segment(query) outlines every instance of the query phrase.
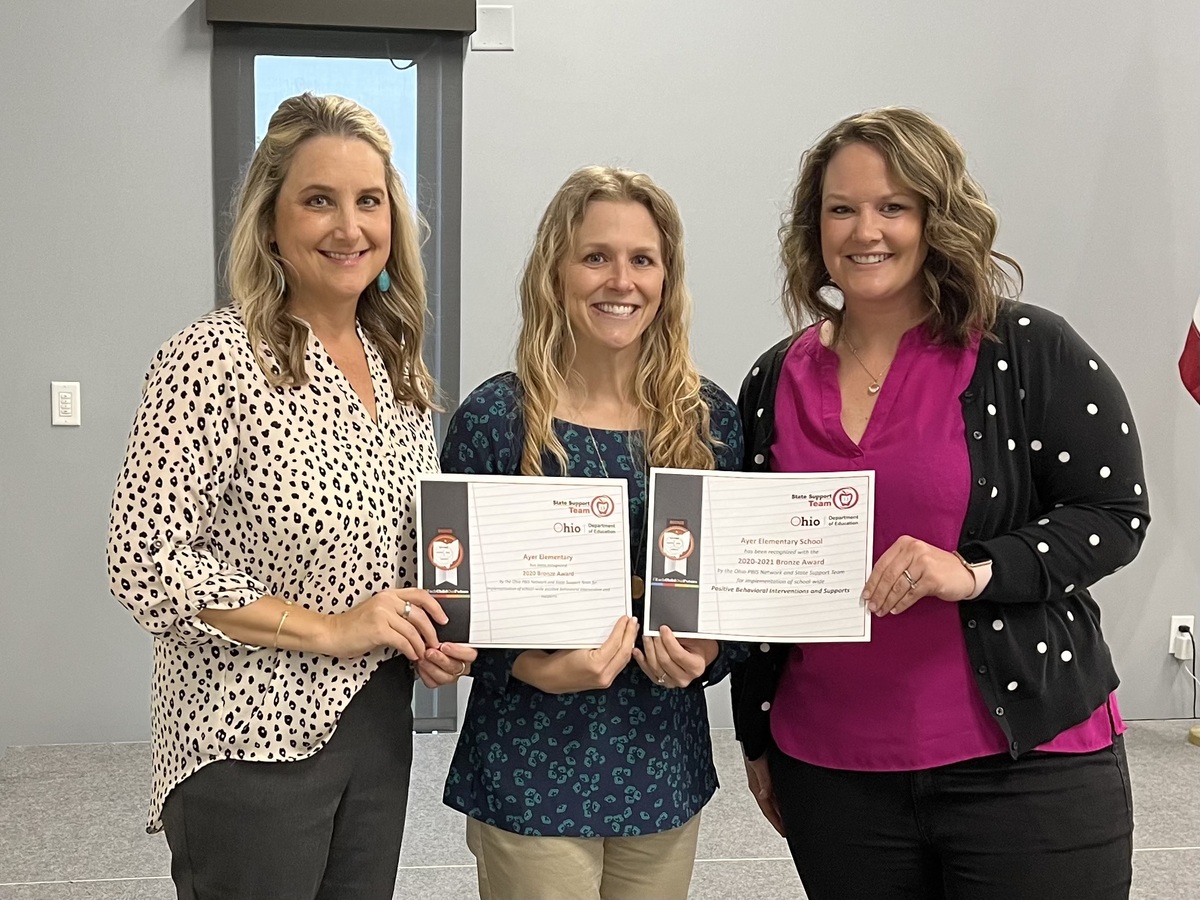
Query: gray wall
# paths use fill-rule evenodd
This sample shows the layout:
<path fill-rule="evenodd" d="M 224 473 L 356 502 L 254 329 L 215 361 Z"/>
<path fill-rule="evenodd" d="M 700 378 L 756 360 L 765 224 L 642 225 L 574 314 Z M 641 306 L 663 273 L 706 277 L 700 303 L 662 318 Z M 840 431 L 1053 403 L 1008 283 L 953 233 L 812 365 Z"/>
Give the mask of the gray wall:
<path fill-rule="evenodd" d="M 838 117 L 869 106 L 903 102 L 925 108 L 959 135 L 1002 217 L 1001 248 L 1021 260 L 1028 298 L 1065 314 L 1117 371 L 1130 395 L 1145 448 L 1154 523 L 1141 558 L 1096 588 L 1124 684 L 1121 702 L 1131 718 L 1183 716 L 1190 702 L 1190 684 L 1164 652 L 1170 614 L 1200 612 L 1200 408 L 1182 391 L 1174 365 L 1200 284 L 1200 10 L 1194 0 L 982 4 L 850 0 L 836 5 L 710 0 L 513 0 L 517 51 L 468 54 L 466 75 L 463 237 L 463 384 L 468 388 L 510 363 L 515 324 L 515 282 L 541 209 L 569 170 L 589 162 L 620 163 L 649 171 L 677 197 L 688 225 L 690 280 L 697 300 L 696 351 L 703 370 L 733 393 L 755 355 L 785 331 L 779 309 L 775 230 L 800 151 Z M 162 339 L 209 307 L 212 290 L 208 33 L 201 13 L 180 0 L 97 5 L 76 3 L 6 4 L 0 15 L 0 86 L 8 113 L 0 137 L 9 213 L 0 252 L 5 281 L 0 374 L 9 385 L 0 448 L 0 596 L 6 628 L 0 629 L 0 744 L 141 739 L 148 733 L 149 643 L 107 593 L 103 556 L 108 499 L 145 365 Z M 51 430 L 47 408 L 51 379 L 82 381 L 83 427 Z"/>

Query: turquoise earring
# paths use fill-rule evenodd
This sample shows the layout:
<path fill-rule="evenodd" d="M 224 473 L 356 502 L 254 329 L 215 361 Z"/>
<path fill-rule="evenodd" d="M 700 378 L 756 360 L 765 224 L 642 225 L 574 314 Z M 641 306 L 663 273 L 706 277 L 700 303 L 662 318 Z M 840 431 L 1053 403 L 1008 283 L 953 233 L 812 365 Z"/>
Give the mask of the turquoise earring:
<path fill-rule="evenodd" d="M 379 274 L 376 280 L 377 287 L 381 293 L 385 293 L 389 291 L 391 286 L 391 280 L 386 268 L 379 273 Z"/>

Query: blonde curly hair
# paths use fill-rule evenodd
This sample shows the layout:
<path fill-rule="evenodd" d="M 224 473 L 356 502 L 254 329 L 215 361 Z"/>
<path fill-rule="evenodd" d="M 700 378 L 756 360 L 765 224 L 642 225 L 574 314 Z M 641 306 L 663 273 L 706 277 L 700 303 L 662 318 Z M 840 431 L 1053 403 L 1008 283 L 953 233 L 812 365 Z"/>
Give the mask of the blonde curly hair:
<path fill-rule="evenodd" d="M 253 155 L 236 202 L 228 250 L 227 280 L 232 300 L 240 310 L 256 357 L 270 384 L 294 386 L 306 383 L 304 360 L 308 334 L 307 325 L 287 312 L 288 290 L 287 267 L 269 241 L 280 189 L 299 146 L 312 137 L 331 136 L 363 140 L 378 152 L 383 162 L 391 219 L 392 242 L 386 268 L 392 284 L 385 293 L 373 281 L 358 298 L 357 320 L 384 358 L 396 398 L 423 411 L 434 407 L 434 381 L 421 356 L 427 311 L 424 274 L 420 253 L 421 218 L 413 214 L 398 171 L 391 161 L 393 143 L 373 113 L 347 98 L 306 93 L 285 100 L 271 117 L 265 136 Z M 274 360 L 269 362 L 260 349 L 264 342 Z"/>
<path fill-rule="evenodd" d="M 541 475 L 543 451 L 551 454 L 565 473 L 567 464 L 565 449 L 552 428 L 556 405 L 571 376 L 576 345 L 565 307 L 562 269 L 589 204 L 594 201 L 636 202 L 647 208 L 661 235 L 664 276 L 662 300 L 658 313 L 642 337 L 633 391 L 641 424 L 646 465 L 710 469 L 715 465 L 708 404 L 702 395 L 702 382 L 691 356 L 689 335 L 693 302 L 685 284 L 682 221 L 674 201 L 648 175 L 616 168 L 592 166 L 576 170 L 561 186 L 544 212 L 520 284 L 522 320 L 516 355 L 526 429 L 521 462 L 522 475 Z"/>
<path fill-rule="evenodd" d="M 783 303 L 795 331 L 811 322 L 828 319 L 840 334 L 844 310 L 821 292 L 833 283 L 822 256 L 820 223 L 824 174 L 833 156 L 848 144 L 863 143 L 875 149 L 885 158 L 890 175 L 905 189 L 916 193 L 923 201 L 924 237 L 929 249 L 923 267 L 924 295 L 931 307 L 928 323 L 936 340 L 964 347 L 975 333 L 990 334 L 1002 299 L 1020 294 L 1021 269 L 1014 260 L 992 249 L 999 222 L 981 187 L 967 171 L 965 152 L 951 133 L 920 111 L 903 107 L 885 107 L 850 116 L 833 126 L 802 157 L 799 175 L 779 236 L 785 277 Z M 1002 263 L 1014 270 L 1015 279 L 1002 268 Z"/>

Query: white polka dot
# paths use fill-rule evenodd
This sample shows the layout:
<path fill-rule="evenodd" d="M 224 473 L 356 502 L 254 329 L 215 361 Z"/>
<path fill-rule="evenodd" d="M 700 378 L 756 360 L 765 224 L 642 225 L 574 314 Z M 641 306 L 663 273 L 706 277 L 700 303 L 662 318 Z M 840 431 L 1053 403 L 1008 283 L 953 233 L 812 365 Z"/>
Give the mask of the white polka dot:
<path fill-rule="evenodd" d="M 1098 407 L 1093 403 L 1089 403 L 1086 408 L 1088 413 L 1095 416 L 1098 412 Z"/>
<path fill-rule="evenodd" d="M 1026 396 L 1026 393 L 1024 388 L 1020 388 L 1022 389 L 1019 389 L 1019 399 L 1024 400 Z"/>
<path fill-rule="evenodd" d="M 1107 466 L 1103 466 L 1099 471 L 1100 477 L 1104 478 L 1108 478 L 1111 473 L 1111 469 Z"/>
<path fill-rule="evenodd" d="M 1064 589 L 1064 593 L 1070 594 L 1074 592 L 1076 586 L 1072 583 L 1067 585 Z M 1068 611 L 1068 617 L 1073 621 L 1073 613 Z"/>
<path fill-rule="evenodd" d="M 1039 654 L 1045 654 L 1048 648 L 1046 642 L 1039 642 L 1036 648 Z"/>
<path fill-rule="evenodd" d="M 1063 662 L 1067 662 L 1071 661 L 1073 655 L 1070 650 L 1065 650 L 1059 655 Z"/>
<path fill-rule="evenodd" d="M 1014 681 L 1008 683 L 1007 688 L 1010 692 L 1016 690 L 1018 686 L 1018 682 Z"/>
<path fill-rule="evenodd" d="M 1012 439 L 1007 440 L 1008 450 L 1012 451 L 1016 449 L 1016 442 Z"/>
<path fill-rule="evenodd" d="M 1022 326 L 1026 326 L 1030 324 L 1030 319 L 1027 317 L 1022 317 L 1018 319 L 1018 324 Z"/>
<path fill-rule="evenodd" d="M 1070 460 L 1070 454 L 1066 451 L 1061 451 L 1058 456 L 1059 461 L 1065 463 Z"/>
<path fill-rule="evenodd" d="M 1056 508 L 1060 508 L 1064 505 L 1060 502 L 1056 503 L 1055 503 L 1053 508 L 1058 509 Z"/>
<path fill-rule="evenodd" d="M 1044 542 L 1040 542 L 1036 545 L 1039 552 L 1044 553 L 1048 552 L 1049 548 L 1048 544 Z"/>
<path fill-rule="evenodd" d="M 1135 483 L 1134 487 L 1134 491 L 1136 495 L 1140 496 L 1142 493 L 1142 488 L 1140 484 Z"/>
<path fill-rule="evenodd" d="M 1068 620 L 1072 622 L 1074 621 L 1074 617 L 1073 612 L 1068 610 L 1067 615 Z M 1074 587 L 1073 585 L 1069 587 Z"/>
<path fill-rule="evenodd" d="M 769 652 L 770 648 L 770 644 L 766 643 L 762 643 L 759 648 L 761 652 Z"/>
<path fill-rule="evenodd" d="M 997 362 L 997 368 L 1001 371 L 1007 371 L 1008 366 L 1007 360 L 1002 359 Z"/>
<path fill-rule="evenodd" d="M 992 622 L 992 626 L 995 631 L 1000 631 L 1004 629 L 1004 624 L 1002 620 L 997 619 Z"/>
<path fill-rule="evenodd" d="M 1097 546 L 1101 543 L 1100 538 L 1097 534 L 1092 533 L 1089 537 L 1089 544 L 1093 546 Z"/>
<path fill-rule="evenodd" d="M 764 410 L 760 407 L 757 411 L 756 415 L 757 417 L 761 417 L 763 413 Z"/>
<path fill-rule="evenodd" d="M 1040 451 L 1042 448 L 1042 442 L 1039 440 L 1033 440 L 1030 444 L 1031 449 L 1035 451 Z"/>
<path fill-rule="evenodd" d="M 760 453 L 755 455 L 754 460 L 755 464 L 762 464 L 765 458 L 763 454 Z"/>
<path fill-rule="evenodd" d="M 989 415 L 996 415 L 997 409 L 993 404 L 988 404 L 987 409 Z"/>
<path fill-rule="evenodd" d="M 1043 518 L 1038 520 L 1037 524 L 1043 526 L 1049 524 L 1050 520 L 1047 518 Z"/>
<path fill-rule="evenodd" d="M 995 499 L 998 495 L 998 488 L 994 486 L 991 493 L 991 498 Z"/>
<path fill-rule="evenodd" d="M 764 701 L 761 705 L 761 710 L 765 712 L 770 710 L 771 706 L 770 701 Z"/>
<path fill-rule="evenodd" d="M 757 376 L 759 373 L 760 369 L 757 365 L 752 369 L 751 374 L 753 376 Z"/>
<path fill-rule="evenodd" d="M 1122 422 L 1121 429 L 1124 434 L 1129 434 L 1129 428 L 1127 423 Z"/>
<path fill-rule="evenodd" d="M 1092 370 L 1098 371 L 1098 363 L 1093 359 L 1089 359 L 1089 365 Z"/>
<path fill-rule="evenodd" d="M 1136 530 L 1140 527 L 1140 518 L 1134 517 L 1130 523 L 1131 527 Z"/>

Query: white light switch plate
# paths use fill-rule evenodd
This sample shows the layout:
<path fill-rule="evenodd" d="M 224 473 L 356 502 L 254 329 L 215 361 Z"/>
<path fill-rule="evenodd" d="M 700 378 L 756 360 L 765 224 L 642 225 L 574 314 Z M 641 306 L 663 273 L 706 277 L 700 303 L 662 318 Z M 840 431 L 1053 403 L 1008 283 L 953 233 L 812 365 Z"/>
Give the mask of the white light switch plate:
<path fill-rule="evenodd" d="M 52 426 L 77 426 L 81 425 L 80 416 L 80 382 L 52 382 Z"/>

